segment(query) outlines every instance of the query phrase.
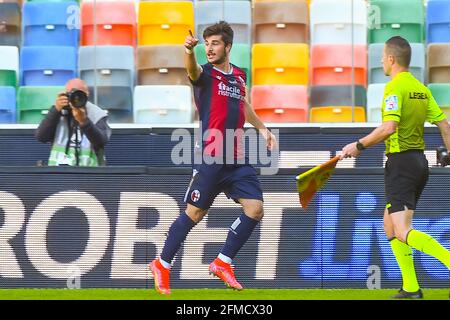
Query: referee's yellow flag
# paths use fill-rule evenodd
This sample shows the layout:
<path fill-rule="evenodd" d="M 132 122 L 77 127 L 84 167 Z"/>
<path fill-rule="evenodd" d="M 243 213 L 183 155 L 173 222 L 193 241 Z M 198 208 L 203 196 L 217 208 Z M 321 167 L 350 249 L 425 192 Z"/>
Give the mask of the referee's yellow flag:
<path fill-rule="evenodd" d="M 296 177 L 296 184 L 299 195 L 300 203 L 303 208 L 306 209 L 316 193 L 318 191 L 324 186 L 333 173 L 336 166 L 337 162 L 341 157 L 337 156 L 328 161 L 309 170 L 301 174 Z"/>

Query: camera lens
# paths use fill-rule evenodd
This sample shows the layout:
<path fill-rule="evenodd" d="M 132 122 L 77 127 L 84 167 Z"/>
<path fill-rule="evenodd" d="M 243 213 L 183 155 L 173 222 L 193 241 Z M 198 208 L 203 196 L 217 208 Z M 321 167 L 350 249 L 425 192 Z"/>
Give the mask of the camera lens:
<path fill-rule="evenodd" d="M 86 104 L 88 100 L 87 94 L 84 91 L 73 89 L 68 96 L 69 100 L 69 101 L 73 107 L 78 108 L 84 107 Z"/>

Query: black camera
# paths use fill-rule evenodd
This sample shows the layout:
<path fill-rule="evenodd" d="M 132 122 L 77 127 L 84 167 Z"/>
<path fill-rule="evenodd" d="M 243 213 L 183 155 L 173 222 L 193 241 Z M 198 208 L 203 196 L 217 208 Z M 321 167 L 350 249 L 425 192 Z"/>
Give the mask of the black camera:
<path fill-rule="evenodd" d="M 450 157 L 448 151 L 445 147 L 442 146 L 436 149 L 437 155 L 437 164 L 441 166 L 442 167 L 446 167 L 444 166 L 450 165 Z"/>
<path fill-rule="evenodd" d="M 85 107 L 88 100 L 88 96 L 87 95 L 84 91 L 76 89 L 72 89 L 70 92 L 66 92 L 66 95 L 71 105 L 75 108 L 80 108 Z"/>

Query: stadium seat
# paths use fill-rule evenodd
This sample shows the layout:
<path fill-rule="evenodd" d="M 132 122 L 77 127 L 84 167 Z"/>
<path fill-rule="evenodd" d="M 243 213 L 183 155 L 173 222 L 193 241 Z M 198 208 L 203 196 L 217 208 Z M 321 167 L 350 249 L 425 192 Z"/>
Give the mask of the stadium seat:
<path fill-rule="evenodd" d="M 78 47 L 79 39 L 79 10 L 77 1 L 69 2 L 25 2 L 23 6 L 22 25 L 22 34 L 23 46 L 69 46 Z"/>
<path fill-rule="evenodd" d="M 232 45 L 232 49 L 230 55 L 230 62 L 239 67 L 245 71 L 247 75 L 247 79 L 246 83 L 249 88 L 251 84 L 251 50 L 249 44 L 241 44 L 237 43 Z M 194 50 L 197 60 L 199 64 L 206 64 L 207 60 L 205 51 L 205 47 L 202 45 L 197 45 Z"/>
<path fill-rule="evenodd" d="M 312 85 L 341 85 L 352 84 L 353 78 L 356 85 L 366 86 L 367 80 L 367 49 L 366 45 L 357 45 L 353 46 L 349 45 L 336 44 L 334 45 L 313 45 L 311 51 Z M 354 59 L 352 63 L 352 50 Z"/>
<path fill-rule="evenodd" d="M 252 50 L 252 81 L 253 85 L 287 84 L 293 84 L 308 85 L 309 46 L 305 44 L 254 44 Z"/>
<path fill-rule="evenodd" d="M 221 20 L 227 21 L 233 29 L 234 33 L 233 43 L 238 43 L 251 44 L 251 1 L 195 1 L 195 13 L 196 35 L 203 44 L 203 32 L 206 27 L 215 23 Z"/>
<path fill-rule="evenodd" d="M 4 86 L 0 86 L 0 124 L 16 123 L 16 89 L 13 87 Z"/>
<path fill-rule="evenodd" d="M 434 43 L 428 45 L 428 83 L 450 83 L 450 43 Z"/>
<path fill-rule="evenodd" d="M 21 86 L 56 86 L 65 85 L 68 80 L 76 77 L 77 73 L 77 49 L 73 47 L 63 46 L 33 46 L 29 47 L 24 47 L 21 49 L 20 70 Z"/>
<path fill-rule="evenodd" d="M 348 122 L 366 122 L 365 107 L 355 106 L 353 111 L 353 106 L 330 106 L 328 107 L 318 107 L 310 109 L 310 123 L 325 123 Z"/>
<path fill-rule="evenodd" d="M 380 44 L 370 44 L 368 51 L 369 79 L 369 84 L 376 83 L 385 83 L 391 80 L 389 76 L 385 76 L 382 63 L 382 59 L 384 44 L 378 43 Z M 422 82 L 426 81 L 425 80 L 425 46 L 421 43 L 411 43 L 412 57 L 411 55 L 410 71 L 416 78 Z"/>
<path fill-rule="evenodd" d="M 50 108 L 55 102 L 57 95 L 62 92 L 66 92 L 64 86 L 27 86 L 25 87 L 19 87 L 17 95 L 17 117 L 19 123 L 38 124 L 43 119 Z"/>
<path fill-rule="evenodd" d="M 450 43 L 450 0 L 434 0 L 432 1 L 428 1 L 427 6 L 426 26 L 427 38 L 427 43 Z"/>
<path fill-rule="evenodd" d="M 131 46 L 83 46 L 79 48 L 79 56 L 78 65 L 80 78 L 84 80 L 88 86 L 127 86 L 132 89 L 134 85 L 134 70 L 135 66 L 134 57 L 134 48 Z"/>
<path fill-rule="evenodd" d="M 146 2 L 139 2 L 138 25 L 138 44 L 141 46 L 146 45 L 169 44 L 183 44 L 186 37 L 191 29 L 194 33 L 194 12 L 193 3 L 189 1 L 168 2 L 148 1 Z"/>
<path fill-rule="evenodd" d="M 438 104 L 447 116 L 447 119 L 450 119 L 450 83 L 438 83 L 436 84 L 429 84 L 428 86 L 433 96 Z"/>
<path fill-rule="evenodd" d="M 190 84 L 185 67 L 184 58 L 185 53 L 183 45 L 159 45 L 155 46 L 142 46 L 138 47 L 137 56 L 137 77 L 138 85 L 188 85 Z"/>
<path fill-rule="evenodd" d="M 98 86 L 97 88 L 89 87 L 90 94 L 89 97 L 89 101 L 96 104 L 104 110 L 108 112 L 108 121 L 111 123 L 129 123 L 133 122 L 133 96 L 132 89 L 127 86 Z"/>
<path fill-rule="evenodd" d="M 383 43 L 393 36 L 401 36 L 406 39 L 411 43 L 424 43 L 424 4 L 423 0 L 372 0 L 371 3 L 372 12 L 369 12 L 369 18 L 373 25 L 369 25 L 369 43 Z"/>
<path fill-rule="evenodd" d="M 251 103 L 255 111 L 263 122 L 279 123 L 298 122 L 307 122 L 308 116 L 308 98 L 307 87 L 302 85 L 258 85 L 252 87 L 251 94 Z"/>
<path fill-rule="evenodd" d="M 0 86 L 11 86 L 16 87 L 18 83 L 19 65 L 19 52 L 17 47 L 13 46 L 0 46 Z"/>
<path fill-rule="evenodd" d="M 113 45 L 136 46 L 136 32 L 137 20 L 135 6 L 134 2 L 124 1 L 119 1 L 115 2 L 86 2 L 82 2 L 81 7 L 81 46 L 96 45 Z M 95 22 L 97 26 L 94 28 L 94 4 L 95 6 Z M 95 29 L 97 33 L 95 36 Z"/>
<path fill-rule="evenodd" d="M 149 86 L 136 86 L 134 93 L 134 122 L 144 124 L 188 124 L 192 122 L 193 116 L 193 108 L 191 87 L 182 85 L 151 85 Z"/>
<path fill-rule="evenodd" d="M 382 111 L 381 111 L 383 103 L 384 91 L 385 87 L 385 83 L 378 83 L 376 84 L 369 84 L 367 92 L 367 114 L 368 122 L 374 122 L 381 123 L 382 119 L 381 115 Z"/>
<path fill-rule="evenodd" d="M 365 0 L 355 0 L 351 1 L 345 0 L 315 0 L 311 3 L 310 10 L 311 38 L 311 45 L 316 44 L 359 44 L 363 45 L 367 43 L 367 6 Z M 353 18 L 351 4 L 353 1 Z M 352 39 L 352 24 L 353 26 L 353 42 Z"/>
<path fill-rule="evenodd" d="M 18 3 L 7 3 L 0 2 L 0 46 L 20 46 L 21 42 L 21 30 L 20 32 L 21 24 L 21 17 L 20 8 Z"/>
<path fill-rule="evenodd" d="M 353 104 L 352 97 L 352 85 L 340 85 L 338 86 L 312 86 L 310 95 L 311 105 L 312 107 L 333 106 L 351 106 L 353 105 L 366 107 L 366 89 L 362 86 L 354 86 L 354 96 L 355 102 Z"/>
<path fill-rule="evenodd" d="M 287 2 L 255 2 L 253 12 L 253 24 L 254 28 L 253 39 L 253 43 L 309 43 L 309 11 L 308 4 L 304 1 Z"/>

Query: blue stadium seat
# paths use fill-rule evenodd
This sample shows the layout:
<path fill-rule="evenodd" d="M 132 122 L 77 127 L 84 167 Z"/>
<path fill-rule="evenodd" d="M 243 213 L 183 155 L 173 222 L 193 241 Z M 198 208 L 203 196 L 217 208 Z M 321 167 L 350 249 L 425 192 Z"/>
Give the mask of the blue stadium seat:
<path fill-rule="evenodd" d="M 0 86 L 0 123 L 16 123 L 16 91 L 14 87 L 10 87 Z"/>
<path fill-rule="evenodd" d="M 21 86 L 54 86 L 65 85 L 68 80 L 76 77 L 77 73 L 77 51 L 75 47 L 61 46 L 38 46 L 34 47 L 24 47 L 21 49 L 20 72 Z"/>
<path fill-rule="evenodd" d="M 22 36 L 23 46 L 70 46 L 77 47 L 79 42 L 79 14 L 78 2 L 25 2 L 23 6 Z"/>
<path fill-rule="evenodd" d="M 446 43 L 450 42 L 450 0 L 429 0 L 427 6 L 426 28 L 427 32 L 427 43 Z"/>
<path fill-rule="evenodd" d="M 20 23 L 21 19 L 20 12 L 20 8 L 18 3 L 6 3 L 0 2 L 0 45 L 5 46 L 20 46 Z"/>
<path fill-rule="evenodd" d="M 108 121 L 111 123 L 129 123 L 133 122 L 133 93 L 131 88 L 127 86 L 100 86 L 95 89 L 94 87 L 89 87 L 90 94 L 88 100 L 95 104 L 95 96 L 97 93 L 97 105 L 108 112 Z"/>

